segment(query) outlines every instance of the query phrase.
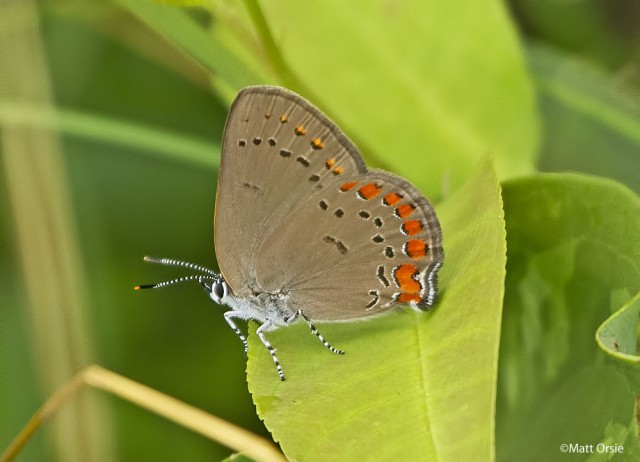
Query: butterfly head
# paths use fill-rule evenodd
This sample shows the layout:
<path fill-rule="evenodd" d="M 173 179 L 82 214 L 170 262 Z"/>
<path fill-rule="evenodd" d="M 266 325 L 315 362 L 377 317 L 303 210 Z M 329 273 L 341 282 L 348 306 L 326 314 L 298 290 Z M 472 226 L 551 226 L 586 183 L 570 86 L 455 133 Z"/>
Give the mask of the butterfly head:
<path fill-rule="evenodd" d="M 229 294 L 229 287 L 222 275 L 217 275 L 219 276 L 213 278 L 209 281 L 200 281 L 205 291 L 214 302 L 220 305 L 226 304 L 226 299 Z"/>
<path fill-rule="evenodd" d="M 193 263 L 171 259 L 150 257 L 146 256 L 144 261 L 171 266 L 178 266 L 183 267 L 200 272 L 202 274 L 191 275 L 173 279 L 168 281 L 152 284 L 139 285 L 135 287 L 136 290 L 145 289 L 153 289 L 167 286 L 189 281 L 195 281 L 199 282 L 211 299 L 218 304 L 225 304 L 230 292 L 229 286 L 222 275 L 208 268 Z"/>

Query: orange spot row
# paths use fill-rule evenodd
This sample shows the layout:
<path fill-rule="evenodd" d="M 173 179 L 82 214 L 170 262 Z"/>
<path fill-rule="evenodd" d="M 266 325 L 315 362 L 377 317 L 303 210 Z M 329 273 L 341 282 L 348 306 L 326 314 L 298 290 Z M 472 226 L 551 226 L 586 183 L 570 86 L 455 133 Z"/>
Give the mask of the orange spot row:
<path fill-rule="evenodd" d="M 405 218 L 409 216 L 415 210 L 415 206 L 412 204 L 406 203 L 408 204 L 403 204 L 399 206 L 395 209 L 396 216 L 400 217 L 401 218 Z"/>
<path fill-rule="evenodd" d="M 307 131 L 306 130 L 302 125 L 297 125 L 294 130 L 295 134 L 299 136 L 304 135 L 305 135 Z"/>
<path fill-rule="evenodd" d="M 280 122 L 283 123 L 287 123 L 288 121 L 289 120 L 287 115 L 284 114 L 280 116 Z"/>
<path fill-rule="evenodd" d="M 325 164 L 327 169 L 332 169 L 335 164 L 335 159 L 331 158 L 330 158 L 326 160 Z"/>
<path fill-rule="evenodd" d="M 413 302 L 418 303 L 422 300 L 421 299 L 420 295 L 416 294 L 405 293 L 401 293 L 396 300 L 402 303 L 408 303 Z"/>
<path fill-rule="evenodd" d="M 427 245 L 424 240 L 420 239 L 413 239 L 406 242 L 404 249 L 406 255 L 413 259 L 418 259 L 425 256 L 427 252 Z"/>
<path fill-rule="evenodd" d="M 384 205 L 391 206 L 395 205 L 395 204 L 401 200 L 403 196 L 397 193 L 393 192 L 384 196 L 383 201 Z"/>
<path fill-rule="evenodd" d="M 358 194 L 361 198 L 365 200 L 369 200 L 376 196 L 381 192 L 382 188 L 381 186 L 373 182 L 367 184 L 363 186 L 358 189 Z"/>
<path fill-rule="evenodd" d="M 422 288 L 421 284 L 414 279 L 419 273 L 419 272 L 416 266 L 406 263 L 408 264 L 402 264 L 396 267 L 393 271 L 393 275 L 396 283 L 401 290 L 406 293 L 413 294 L 419 293 Z"/>
<path fill-rule="evenodd" d="M 339 166 L 335 168 L 334 169 L 333 171 L 334 175 L 339 175 L 344 173 L 344 171 L 343 167 Z"/>
<path fill-rule="evenodd" d="M 312 148 L 317 150 L 320 149 L 321 149 L 325 146 L 319 138 L 314 138 L 311 140 L 311 144 Z"/>
<path fill-rule="evenodd" d="M 422 224 L 420 221 L 416 220 L 407 220 L 402 224 L 401 229 L 402 232 L 407 235 L 414 235 L 422 231 Z"/>
<path fill-rule="evenodd" d="M 354 186 L 358 184 L 358 181 L 353 181 L 351 182 L 347 182 L 340 186 L 340 191 L 345 192 L 351 190 Z"/>

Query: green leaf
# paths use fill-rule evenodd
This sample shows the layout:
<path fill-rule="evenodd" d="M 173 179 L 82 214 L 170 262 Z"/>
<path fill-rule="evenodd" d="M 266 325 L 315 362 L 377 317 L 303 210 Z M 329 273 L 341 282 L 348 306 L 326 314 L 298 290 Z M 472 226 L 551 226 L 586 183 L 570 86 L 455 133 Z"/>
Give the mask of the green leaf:
<path fill-rule="evenodd" d="M 501 178 L 531 171 L 538 136 L 533 92 L 524 67 L 515 32 L 503 4 L 491 1 L 470 2 L 462 9 L 454 3 L 433 0 L 404 2 L 332 1 L 314 2 L 312 10 L 306 2 L 280 0 L 262 3 L 268 30 L 257 20 L 254 34 L 261 38 L 262 47 L 246 42 L 259 59 L 269 59 L 273 68 L 282 69 L 281 57 L 299 83 L 292 86 L 335 119 L 367 155 L 417 184 L 432 198 L 442 195 L 442 177 L 454 190 L 467 179 L 480 159 L 489 154 L 494 158 Z M 260 16 L 258 3 L 247 2 L 254 18 Z M 290 82 L 289 72 L 278 76 L 286 83 Z M 235 22 L 218 26 L 238 28 Z M 249 17 L 238 12 L 236 19 Z"/>
<path fill-rule="evenodd" d="M 565 55 L 543 46 L 530 46 L 527 53 L 538 95 L 544 127 L 540 158 L 538 162 L 540 169 L 548 171 L 574 170 L 614 178 L 640 193 L 639 168 L 640 138 L 640 109 L 629 91 L 625 91 L 616 81 L 585 61 Z"/>
<path fill-rule="evenodd" d="M 623 186 L 610 180 L 571 174 L 544 174 L 529 178 L 507 182 L 503 191 L 508 242 L 508 260 L 501 348 L 497 418 L 497 451 L 499 460 L 517 460 L 525 454 L 533 460 L 553 460 L 558 458 L 561 444 L 596 444 L 602 440 L 624 445 L 626 454 L 639 450 L 634 438 L 628 439 L 628 433 L 637 434 L 634 416 L 634 398 L 628 378 L 621 368 L 603 364 L 606 358 L 595 342 L 594 334 L 605 318 L 635 297 L 640 287 L 640 199 Z M 632 324 L 625 327 L 635 329 L 637 318 L 625 319 Z M 610 430 L 624 428 L 623 432 Z"/>
<path fill-rule="evenodd" d="M 598 329 L 596 338 L 600 347 L 611 356 L 636 366 L 640 363 L 640 357 L 638 354 L 638 338 L 637 327 L 640 316 L 640 292 L 633 300 L 624 307 L 609 317 Z"/>
<path fill-rule="evenodd" d="M 491 460 L 494 455 L 494 417 L 500 321 L 505 272 L 506 247 L 500 189 L 491 164 L 486 162 L 475 176 L 455 195 L 438 209 L 444 236 L 445 262 L 441 272 L 441 300 L 431 313 L 417 313 L 407 309 L 364 322 L 319 325 L 319 330 L 333 345 L 347 351 L 344 356 L 332 355 L 312 336 L 304 322 L 268 334 L 288 378 L 284 383 L 279 380 L 269 354 L 251 328 L 248 370 L 249 387 L 259 414 L 287 457 L 293 460 Z"/>
<path fill-rule="evenodd" d="M 508 177 L 531 171 L 538 135 L 532 88 L 525 71 L 516 36 L 503 5 L 486 0 L 467 5 L 462 16 L 456 6 L 434 0 L 387 5 L 363 1 L 355 2 L 324 1 L 315 3 L 311 17 L 307 5 L 289 0 L 266 2 L 263 10 L 257 1 L 246 0 L 244 9 L 239 3 L 212 2 L 209 6 L 216 20 L 208 30 L 182 10 L 158 4 L 115 0 L 211 71 L 219 92 L 228 100 L 245 85 L 273 81 L 275 75 L 287 86 L 298 91 L 331 115 L 357 143 L 368 157 L 417 183 L 431 198 L 438 198 L 457 188 L 468 178 L 478 160 L 489 154 L 495 159 L 499 176 Z M 430 160 L 427 168 L 418 168 L 426 154 Z"/>
<path fill-rule="evenodd" d="M 597 342 L 601 349 L 613 359 L 618 367 L 626 376 L 632 389 L 636 394 L 640 394 L 640 357 L 638 353 L 638 329 L 640 317 L 640 292 L 636 297 L 608 318 L 598 329 L 596 335 Z"/>

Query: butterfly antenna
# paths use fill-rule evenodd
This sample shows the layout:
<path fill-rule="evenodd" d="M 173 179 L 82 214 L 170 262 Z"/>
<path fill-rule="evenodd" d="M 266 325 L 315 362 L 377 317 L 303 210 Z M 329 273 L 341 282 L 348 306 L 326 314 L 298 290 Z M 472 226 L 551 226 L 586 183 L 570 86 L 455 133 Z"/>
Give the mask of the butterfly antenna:
<path fill-rule="evenodd" d="M 177 260 L 165 258 L 160 258 L 145 256 L 143 261 L 159 264 L 170 266 L 176 266 L 183 267 L 197 271 L 203 272 L 209 274 L 213 276 L 218 276 L 218 273 L 208 268 L 192 263 L 184 261 Z"/>
<path fill-rule="evenodd" d="M 201 275 L 194 275 L 182 277 L 154 284 L 149 284 L 139 285 L 134 287 L 135 290 L 159 288 L 194 280 L 205 286 L 204 281 L 208 281 L 215 280 L 219 275 L 211 269 L 192 263 L 173 259 L 145 256 L 144 260 L 148 262 L 170 266 L 175 266 L 182 267 L 205 273 L 209 276 Z"/>
<path fill-rule="evenodd" d="M 150 289 L 160 288 L 185 282 L 195 280 L 204 285 L 204 281 L 212 281 L 216 279 L 208 276 L 200 275 L 192 275 L 190 276 L 186 276 L 154 284 L 148 284 L 138 285 L 134 287 L 135 290 Z"/>

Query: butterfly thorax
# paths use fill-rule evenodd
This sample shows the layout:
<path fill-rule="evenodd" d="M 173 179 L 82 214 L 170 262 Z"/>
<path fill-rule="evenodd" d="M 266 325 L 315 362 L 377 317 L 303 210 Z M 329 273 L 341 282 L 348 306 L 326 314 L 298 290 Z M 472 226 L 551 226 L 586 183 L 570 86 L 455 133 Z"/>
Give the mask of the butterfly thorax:
<path fill-rule="evenodd" d="M 244 319 L 252 319 L 263 323 L 269 321 L 276 325 L 283 326 L 287 324 L 285 320 L 293 315 L 294 311 L 289 308 L 289 296 L 288 292 L 283 290 L 276 293 L 271 293 L 255 290 L 249 295 L 245 297 L 236 296 L 230 288 L 229 288 L 226 294 L 219 300 L 214 299 L 217 303 L 226 305 L 236 312 L 242 313 Z"/>

